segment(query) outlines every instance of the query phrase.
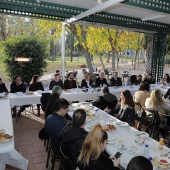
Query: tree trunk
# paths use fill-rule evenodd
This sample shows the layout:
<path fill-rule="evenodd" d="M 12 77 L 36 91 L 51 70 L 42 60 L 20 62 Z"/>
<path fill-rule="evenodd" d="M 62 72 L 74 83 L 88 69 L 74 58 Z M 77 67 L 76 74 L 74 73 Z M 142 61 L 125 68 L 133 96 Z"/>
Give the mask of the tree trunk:
<path fill-rule="evenodd" d="M 118 51 L 114 51 L 116 52 L 117 60 L 117 68 L 119 68 L 119 55 Z"/>
<path fill-rule="evenodd" d="M 55 59 L 54 44 L 54 40 L 52 36 L 52 40 L 51 45 L 52 47 L 51 48 L 52 52 L 51 50 L 52 54 L 51 52 L 52 58 L 53 63 Z"/>
<path fill-rule="evenodd" d="M 115 49 L 112 49 L 112 71 L 115 71 Z"/>
<path fill-rule="evenodd" d="M 70 37 L 70 61 L 73 62 L 73 36 L 71 32 Z"/>
<path fill-rule="evenodd" d="M 133 67 L 134 61 L 134 54 L 131 53 L 131 61 Z"/>
<path fill-rule="evenodd" d="M 138 69 L 140 64 L 139 63 L 141 52 L 141 51 L 139 52 L 137 58 L 138 56 Z"/>
<path fill-rule="evenodd" d="M 102 57 L 102 54 L 100 52 L 99 56 L 101 64 L 103 68 L 104 71 L 105 69 L 105 68 Z"/>
<path fill-rule="evenodd" d="M 109 63 L 110 57 L 110 51 L 109 50 L 107 54 L 107 58 L 106 62 Z"/>
<path fill-rule="evenodd" d="M 134 64 L 134 71 L 136 68 L 136 59 L 137 61 L 138 51 L 139 51 L 138 49 L 135 53 Z"/>

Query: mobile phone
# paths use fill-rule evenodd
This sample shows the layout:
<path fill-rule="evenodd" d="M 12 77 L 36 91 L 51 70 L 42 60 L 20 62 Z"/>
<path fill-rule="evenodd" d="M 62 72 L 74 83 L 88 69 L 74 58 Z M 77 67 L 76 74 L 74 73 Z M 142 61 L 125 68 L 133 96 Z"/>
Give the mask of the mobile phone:
<path fill-rule="evenodd" d="M 123 153 L 123 152 L 118 151 L 115 155 L 114 157 L 117 159 L 120 158 Z"/>

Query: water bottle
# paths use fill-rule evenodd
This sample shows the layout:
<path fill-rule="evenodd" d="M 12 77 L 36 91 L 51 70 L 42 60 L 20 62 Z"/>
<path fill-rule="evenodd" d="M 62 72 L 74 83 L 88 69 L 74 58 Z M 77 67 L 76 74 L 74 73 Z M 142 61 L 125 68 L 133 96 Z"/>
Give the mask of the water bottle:
<path fill-rule="evenodd" d="M 100 88 L 102 88 L 102 84 L 100 84 Z"/>
<path fill-rule="evenodd" d="M 45 91 L 49 91 L 49 86 L 46 86 L 45 89 Z"/>
<path fill-rule="evenodd" d="M 145 158 L 149 159 L 149 148 L 147 144 L 146 144 L 144 148 L 143 155 Z"/>
<path fill-rule="evenodd" d="M 99 121 L 99 112 L 98 114 L 99 110 L 100 109 L 96 109 L 95 114 L 95 121 Z"/>
<path fill-rule="evenodd" d="M 153 160 L 152 157 L 149 157 L 149 159 L 151 163 L 152 164 L 153 164 Z"/>

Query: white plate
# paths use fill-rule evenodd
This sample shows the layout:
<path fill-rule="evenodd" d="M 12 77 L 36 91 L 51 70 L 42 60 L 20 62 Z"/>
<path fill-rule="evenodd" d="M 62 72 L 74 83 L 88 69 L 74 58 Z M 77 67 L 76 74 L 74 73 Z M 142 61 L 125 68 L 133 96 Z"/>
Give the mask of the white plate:
<path fill-rule="evenodd" d="M 144 132 L 138 132 L 140 133 L 136 134 L 137 137 L 142 137 L 140 138 L 144 139 L 149 137 L 149 134 Z"/>
<path fill-rule="evenodd" d="M 138 148 L 136 146 L 136 152 L 132 152 L 131 149 L 127 150 L 127 151 L 130 155 L 134 155 L 138 152 Z"/>
<path fill-rule="evenodd" d="M 107 144 L 111 144 L 114 145 L 116 141 L 108 141 Z"/>
<path fill-rule="evenodd" d="M 163 157 L 162 156 L 159 160 L 160 163 L 166 165 L 170 164 L 170 160 L 167 158 Z M 164 163 L 160 161 L 162 160 L 166 160 L 167 162 L 168 163 Z"/>
<path fill-rule="evenodd" d="M 122 122 L 117 122 L 114 124 L 121 127 L 128 126 L 128 123 Z"/>

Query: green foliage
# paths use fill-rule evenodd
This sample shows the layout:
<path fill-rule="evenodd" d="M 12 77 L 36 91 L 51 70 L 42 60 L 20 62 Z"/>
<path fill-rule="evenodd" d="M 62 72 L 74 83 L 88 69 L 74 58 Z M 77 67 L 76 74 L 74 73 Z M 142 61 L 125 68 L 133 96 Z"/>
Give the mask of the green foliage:
<path fill-rule="evenodd" d="M 42 76 L 43 74 L 43 69 L 46 68 L 47 64 L 45 61 L 46 55 L 46 48 L 47 46 L 45 42 L 41 41 L 35 36 L 22 36 L 20 37 L 15 37 L 4 42 L 4 51 L 3 49 L 4 55 L 3 60 L 5 64 L 5 68 L 6 72 L 10 78 L 12 80 L 15 75 L 19 75 L 21 76 L 23 81 L 27 83 L 30 82 L 31 78 L 33 75 L 37 75 Z M 15 57 L 23 57 L 30 58 L 33 60 L 30 62 L 21 63 L 16 61 L 15 62 Z"/>

